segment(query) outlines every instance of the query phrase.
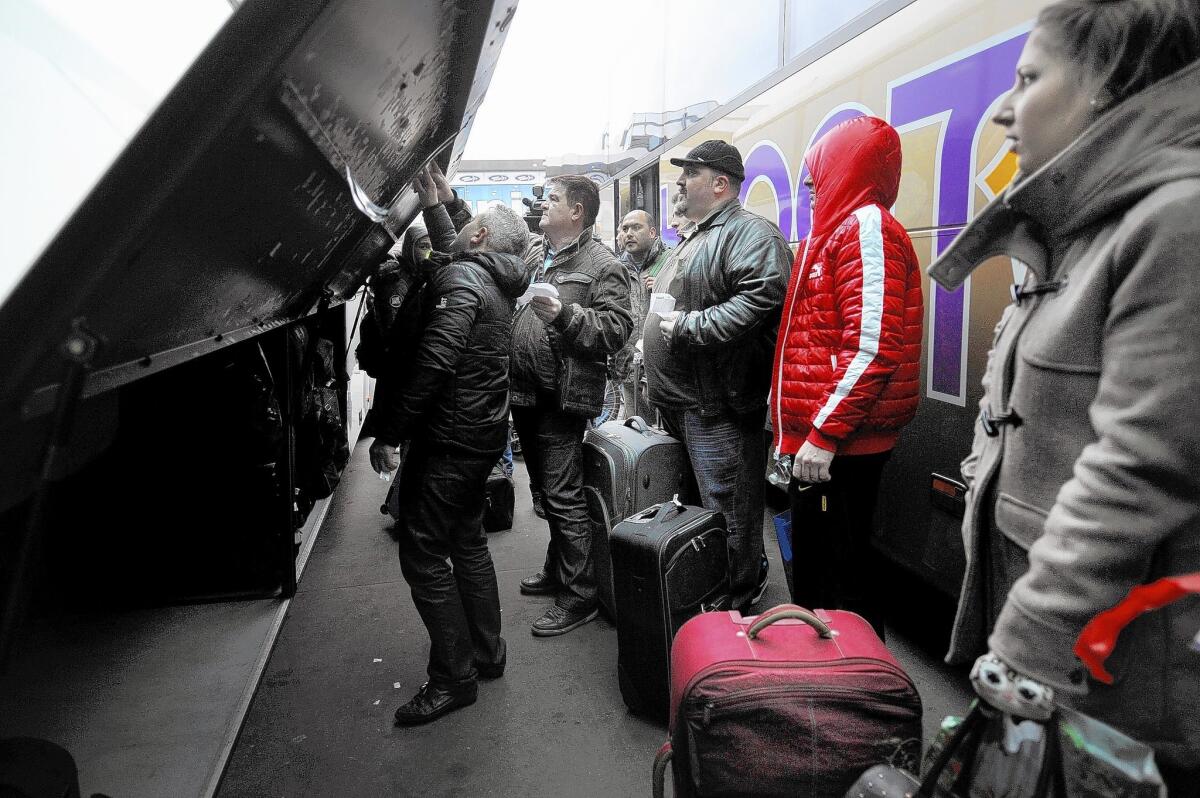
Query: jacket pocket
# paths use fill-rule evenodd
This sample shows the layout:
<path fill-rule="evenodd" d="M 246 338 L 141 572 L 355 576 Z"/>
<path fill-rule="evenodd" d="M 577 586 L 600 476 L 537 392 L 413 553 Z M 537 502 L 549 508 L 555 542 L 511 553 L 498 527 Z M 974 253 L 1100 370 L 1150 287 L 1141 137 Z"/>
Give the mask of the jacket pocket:
<path fill-rule="evenodd" d="M 1042 535 L 1048 512 L 1018 499 L 1006 493 L 998 493 L 994 513 L 994 519 L 997 529 L 1008 539 L 1027 552 L 1035 540 Z"/>
<path fill-rule="evenodd" d="M 590 287 L 594 280 L 592 276 L 582 272 L 564 272 L 554 276 L 552 283 L 559 289 L 561 302 L 565 305 L 574 303 L 586 306 Z"/>
<path fill-rule="evenodd" d="M 563 362 L 562 378 L 560 384 L 560 408 L 567 412 L 594 416 L 602 410 L 607 380 L 607 363 L 566 357 Z"/>

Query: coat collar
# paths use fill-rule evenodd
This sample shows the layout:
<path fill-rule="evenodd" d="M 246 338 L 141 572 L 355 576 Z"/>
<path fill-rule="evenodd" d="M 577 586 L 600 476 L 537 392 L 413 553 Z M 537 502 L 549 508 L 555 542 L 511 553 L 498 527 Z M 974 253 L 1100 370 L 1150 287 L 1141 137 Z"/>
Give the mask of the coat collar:
<path fill-rule="evenodd" d="M 740 201 L 736 198 L 732 198 L 725 203 L 712 210 L 705 218 L 696 224 L 693 232 L 698 232 L 714 227 L 723 225 L 733 213 L 742 208 Z"/>
<path fill-rule="evenodd" d="M 551 251 L 549 247 L 550 243 L 548 239 L 544 237 L 544 243 L 545 251 L 552 254 L 553 261 L 556 263 L 564 259 L 570 258 L 589 243 L 594 237 L 594 233 L 592 228 L 586 228 L 578 238 L 573 240 L 559 250 Z"/>
<path fill-rule="evenodd" d="M 657 259 L 662 256 L 665 250 L 661 237 L 656 237 L 645 257 L 639 265 L 628 251 L 622 253 L 620 258 L 632 272 L 638 273 L 652 267 Z"/>
<path fill-rule="evenodd" d="M 1200 93 L 1194 88 L 1200 80 L 1200 61 L 1122 102 L 1099 118 L 1073 143 L 1039 170 L 1027 176 L 1018 175 L 1013 184 L 984 208 L 929 269 L 929 276 L 948 289 L 958 288 L 975 268 L 994 255 L 1009 255 L 1021 261 L 1042 280 L 1049 276 L 1050 252 L 1091 224 L 1127 209 L 1164 183 L 1200 176 Z"/>

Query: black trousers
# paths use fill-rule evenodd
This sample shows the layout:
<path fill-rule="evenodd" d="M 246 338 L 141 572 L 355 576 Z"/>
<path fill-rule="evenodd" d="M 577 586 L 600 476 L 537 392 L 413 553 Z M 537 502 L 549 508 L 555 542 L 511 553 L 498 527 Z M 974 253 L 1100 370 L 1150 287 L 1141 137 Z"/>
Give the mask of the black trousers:
<path fill-rule="evenodd" d="M 878 454 L 834 457 L 830 467 L 831 481 L 811 485 L 792 479 L 789 489 L 792 516 L 793 580 L 792 602 L 808 608 L 849 610 L 864 616 L 883 640 L 886 602 L 884 575 L 879 557 L 873 552 L 870 541 L 882 470 L 891 455 L 889 451 Z"/>
<path fill-rule="evenodd" d="M 414 443 L 409 449 L 400 473 L 400 516 L 397 522 L 400 566 L 431 641 L 428 672 L 430 682 L 441 687 L 457 688 L 472 685 L 476 678 L 475 662 L 494 663 L 499 659 L 501 617 L 496 575 L 482 524 L 487 478 L 498 456 L 480 457 Z"/>
<path fill-rule="evenodd" d="M 573 611 L 590 610 L 597 604 L 597 588 L 592 550 L 592 531 L 583 490 L 583 441 L 587 420 L 581 416 L 547 408 L 512 407 L 512 416 L 532 480 L 535 475 L 540 483 L 550 535 L 544 571 L 558 582 L 561 588 L 557 600 L 559 606 Z"/>

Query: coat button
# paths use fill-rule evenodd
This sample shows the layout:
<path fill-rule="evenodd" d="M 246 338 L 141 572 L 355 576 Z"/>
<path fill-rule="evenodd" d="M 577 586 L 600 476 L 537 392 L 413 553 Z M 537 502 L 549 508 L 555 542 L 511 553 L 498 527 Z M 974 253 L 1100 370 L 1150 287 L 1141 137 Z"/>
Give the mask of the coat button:
<path fill-rule="evenodd" d="M 1085 673 L 1082 669 L 1076 668 L 1069 673 L 1068 678 L 1071 683 L 1076 685 L 1084 683 L 1085 678 Z"/>

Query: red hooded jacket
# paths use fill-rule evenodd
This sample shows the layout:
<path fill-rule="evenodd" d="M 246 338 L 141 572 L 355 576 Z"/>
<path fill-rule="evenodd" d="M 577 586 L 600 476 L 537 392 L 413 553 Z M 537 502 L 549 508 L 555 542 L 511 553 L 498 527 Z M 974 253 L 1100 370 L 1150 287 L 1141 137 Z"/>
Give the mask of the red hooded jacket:
<path fill-rule="evenodd" d="M 810 234 L 801 248 L 792 271 L 776 345 L 771 404 L 776 447 L 779 454 L 795 454 L 805 441 L 841 455 L 873 454 L 892 449 L 902 427 L 914 417 L 919 399 L 923 303 L 919 264 L 906 230 L 888 211 L 897 198 L 902 168 L 899 135 L 885 120 L 861 116 L 838 125 L 816 143 L 805 158 L 817 195 Z"/>

